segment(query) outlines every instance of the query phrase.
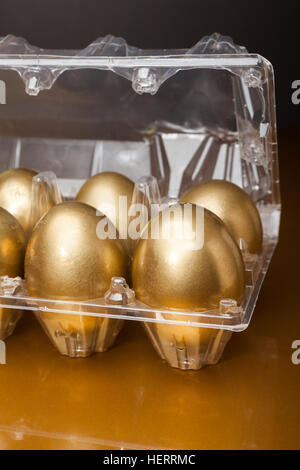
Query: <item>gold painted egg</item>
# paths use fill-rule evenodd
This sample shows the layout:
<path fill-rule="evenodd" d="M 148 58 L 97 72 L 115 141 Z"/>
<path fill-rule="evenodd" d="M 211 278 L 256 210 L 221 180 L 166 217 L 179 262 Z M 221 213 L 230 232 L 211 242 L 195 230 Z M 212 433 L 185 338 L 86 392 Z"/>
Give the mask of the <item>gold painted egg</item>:
<path fill-rule="evenodd" d="M 100 239 L 98 235 L 98 223 L 106 217 L 97 215 L 96 209 L 86 204 L 75 202 L 68 202 L 56 205 L 38 222 L 29 240 L 26 252 L 25 263 L 25 277 L 29 294 L 33 297 L 51 299 L 81 301 L 103 297 L 104 293 L 109 289 L 111 278 L 117 276 L 126 277 L 128 268 L 128 257 L 119 239 Z M 94 329 L 98 318 L 78 315 L 58 314 L 43 314 L 44 321 L 52 321 L 59 325 L 61 330 L 71 333 L 75 333 L 84 329 Z M 77 306 L 78 312 L 81 306 Z"/>
<path fill-rule="evenodd" d="M 19 223 L 16 218 L 11 215 L 8 211 L 0 207 L 0 276 L 7 276 L 12 277 L 23 276 L 25 249 L 25 235 L 22 227 Z"/>
<path fill-rule="evenodd" d="M 134 183 L 126 177 L 116 172 L 103 172 L 95 175 L 88 179 L 83 185 L 79 191 L 76 198 L 77 201 L 86 203 L 97 209 L 108 217 L 116 227 L 120 235 L 120 238 L 124 239 L 125 244 L 129 250 L 130 241 L 127 237 L 127 233 L 129 221 L 128 211 L 131 204 L 134 187 Z"/>
<path fill-rule="evenodd" d="M 223 222 L 210 211 L 199 207 L 193 204 L 187 204 L 192 208 L 191 217 L 184 222 L 194 236 L 189 235 L 176 239 L 165 234 L 180 233 L 182 225 L 182 216 L 178 210 L 172 215 L 174 205 L 162 212 L 148 223 L 147 230 L 151 234 L 151 228 L 155 223 L 159 228 L 159 235 L 157 239 L 148 238 L 139 240 L 134 255 L 132 266 L 132 280 L 137 299 L 153 308 L 172 310 L 182 310 L 194 312 L 218 308 L 220 300 L 228 298 L 240 301 L 243 295 L 245 286 L 244 275 L 244 263 L 239 249 Z M 156 323 L 155 327 L 158 335 L 164 340 L 170 343 L 178 342 L 192 344 L 202 341 L 208 342 L 212 334 L 211 330 L 204 328 Z M 187 317 L 170 313 L 163 316 L 167 319 L 181 320 Z M 184 204 L 179 204 L 182 213 Z M 197 219 L 198 210 L 202 216 Z"/>
<path fill-rule="evenodd" d="M 0 276 L 7 276 L 13 278 L 20 276 L 23 277 L 26 239 L 25 234 L 22 227 L 16 219 L 8 212 L 4 209 L 0 207 Z M 16 323 L 21 315 L 22 311 L 18 309 L 0 308 L 0 339 L 4 339 L 12 333 Z"/>
<path fill-rule="evenodd" d="M 32 207 L 35 202 L 33 200 L 32 183 L 32 179 L 37 173 L 33 170 L 18 168 L 5 171 L 0 174 L 0 207 L 4 208 L 16 218 L 22 226 L 28 237 L 37 221 L 33 219 Z M 48 200 L 50 200 L 48 209 L 54 205 L 51 196 L 49 195 Z M 45 183 L 44 187 L 44 191 L 51 192 Z"/>
<path fill-rule="evenodd" d="M 239 239 L 242 238 L 246 241 L 250 253 L 259 253 L 262 248 L 263 231 L 259 213 L 255 205 L 248 194 L 238 186 L 230 182 L 221 180 L 211 180 L 198 185 L 190 189 L 182 198 L 180 202 L 188 202 L 203 206 L 217 215 L 226 225 L 235 240 L 239 243 Z"/>

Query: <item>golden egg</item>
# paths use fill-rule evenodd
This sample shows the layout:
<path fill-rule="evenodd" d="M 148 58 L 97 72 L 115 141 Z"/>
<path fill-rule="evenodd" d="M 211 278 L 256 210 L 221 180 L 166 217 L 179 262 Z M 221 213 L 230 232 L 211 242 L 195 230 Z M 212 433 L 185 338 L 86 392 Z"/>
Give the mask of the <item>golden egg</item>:
<path fill-rule="evenodd" d="M 255 205 L 248 194 L 238 186 L 227 181 L 219 180 L 212 180 L 203 183 L 192 188 L 185 194 L 181 200 L 183 202 L 188 202 L 200 205 L 208 209 L 221 218 L 236 241 L 239 243 L 239 239 L 242 238 L 247 242 L 249 253 L 259 253 L 262 248 L 262 242 L 263 236 L 262 225 L 259 213 Z"/>
<path fill-rule="evenodd" d="M 118 230 L 121 239 L 124 239 L 125 246 L 130 250 L 130 241 L 127 236 L 129 220 L 128 211 L 131 204 L 134 187 L 134 183 L 126 177 L 116 172 L 103 172 L 93 176 L 86 181 L 81 188 L 76 198 L 77 201 L 86 203 L 97 209 L 104 214 L 111 220 Z"/>
<path fill-rule="evenodd" d="M 159 226 L 159 235 L 156 239 L 152 238 L 140 239 L 135 250 L 132 267 L 132 280 L 137 299 L 153 308 L 171 310 L 183 310 L 187 312 L 196 312 L 218 308 L 220 300 L 228 298 L 240 301 L 243 295 L 245 286 L 244 275 L 244 263 L 239 249 L 223 222 L 210 211 L 199 207 L 193 204 L 178 204 L 167 209 L 151 220 L 146 228 L 148 234 L 152 234 L 152 225 Z M 184 345 L 188 348 L 203 347 L 208 344 L 217 333 L 212 329 L 188 326 L 155 323 L 151 325 L 152 331 L 151 336 L 156 334 L 165 345 L 171 348 L 179 344 Z M 169 313 L 163 315 L 163 319 L 182 321 L 187 320 L 187 316 Z M 184 205 L 192 208 L 190 217 L 185 220 L 183 215 Z M 186 235 L 180 237 L 165 235 L 183 233 L 181 229 L 182 224 L 189 229 Z M 157 313 L 156 319 L 161 319 L 161 314 Z M 196 316 L 194 322 L 202 322 Z M 182 211 L 174 210 L 178 206 Z M 147 329 L 150 325 L 146 324 Z"/>
<path fill-rule="evenodd" d="M 7 276 L 12 277 L 23 276 L 25 248 L 25 236 L 24 231 L 19 222 L 6 210 L 0 207 L 0 276 Z"/>
<path fill-rule="evenodd" d="M 132 270 L 132 279 L 137 298 L 146 304 L 155 307 L 163 307 L 196 311 L 217 307 L 220 300 L 224 298 L 240 299 L 244 290 L 244 266 L 239 248 L 220 219 L 207 210 L 203 210 L 203 221 L 199 220 L 198 226 L 199 230 L 199 243 L 196 239 L 196 235 L 190 240 L 188 235 L 184 238 L 169 237 L 164 239 L 164 233 L 179 233 L 179 228 L 183 222 L 183 210 L 176 210 L 183 208 L 184 204 L 178 204 L 167 209 L 150 221 L 147 227 L 150 234 L 149 238 L 139 240 L 134 255 Z M 196 208 L 195 204 L 190 204 L 192 210 L 190 223 L 191 227 L 196 225 Z M 158 222 L 159 232 L 157 239 L 151 238 L 151 227 Z M 204 236 L 203 247 L 200 246 L 202 233 L 200 225 L 204 226 Z"/>
<path fill-rule="evenodd" d="M 25 234 L 19 222 L 8 212 L 4 209 L 0 207 L 0 276 L 7 276 L 13 278 L 18 276 L 22 277 L 24 268 L 25 242 Z M 11 333 L 16 323 L 20 316 L 21 311 L 8 308 L 0 308 L 0 339 L 3 339 Z"/>
<path fill-rule="evenodd" d="M 81 301 L 103 297 L 104 293 L 109 289 L 111 278 L 117 276 L 126 277 L 128 268 L 128 257 L 119 239 L 100 239 L 98 235 L 98 223 L 106 217 L 97 215 L 97 210 L 86 204 L 76 202 L 60 203 L 52 208 L 37 224 L 29 240 L 26 252 L 25 263 L 25 278 L 30 296 L 49 299 Z M 71 335 L 88 331 L 92 334 L 101 319 L 82 315 L 42 313 L 42 317 L 45 322 L 51 336 L 67 333 Z M 83 308 L 79 305 L 69 307 L 79 312 Z M 55 308 L 54 302 L 51 308 Z M 111 225 L 111 221 L 106 221 Z"/>
<path fill-rule="evenodd" d="M 0 207 L 4 208 L 16 218 L 22 226 L 27 236 L 29 235 L 37 221 L 33 219 L 33 205 L 34 203 L 32 195 L 32 178 L 38 174 L 35 171 L 27 169 L 17 168 L 5 171 L 0 174 Z M 48 200 L 50 201 L 48 209 L 54 205 L 51 196 L 49 195 Z M 50 192 L 48 187 L 44 182 L 43 191 Z"/>

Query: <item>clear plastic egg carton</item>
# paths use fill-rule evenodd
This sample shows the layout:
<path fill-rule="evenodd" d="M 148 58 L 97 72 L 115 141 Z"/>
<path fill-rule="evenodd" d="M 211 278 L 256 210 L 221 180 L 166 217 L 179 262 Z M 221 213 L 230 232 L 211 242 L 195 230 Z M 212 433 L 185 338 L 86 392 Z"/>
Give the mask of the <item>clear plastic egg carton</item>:
<path fill-rule="evenodd" d="M 244 47 L 236 46 L 230 38 L 215 34 L 200 40 L 191 50 L 167 51 L 144 51 L 128 46 L 124 40 L 110 36 L 99 39 L 82 51 L 47 51 L 31 46 L 24 39 L 8 36 L 0 40 L 0 99 L 5 105 L 0 106 L 0 171 L 10 168 L 30 168 L 40 172 L 33 185 L 39 208 L 39 181 L 45 181 L 50 185 L 56 202 L 73 199 L 82 185 L 91 175 L 105 171 L 113 171 L 123 174 L 135 182 L 138 194 L 150 203 L 159 203 L 163 207 L 177 200 L 193 185 L 216 178 L 233 182 L 245 190 L 256 204 L 262 219 L 264 236 L 262 252 L 258 255 L 250 254 L 243 239 L 240 244 L 245 264 L 246 291 L 241 304 L 231 299 L 223 299 L 215 310 L 202 312 L 174 311 L 153 309 L 137 301 L 128 280 L 113 277 L 110 288 L 103 298 L 79 302 L 32 298 L 27 295 L 25 280 L 2 278 L 0 285 L 0 331 L 2 338 L 11 334 L 22 310 L 32 310 L 59 351 L 72 357 L 83 357 L 106 350 L 112 345 L 124 322 L 129 320 L 142 322 L 157 352 L 169 365 L 182 369 L 198 369 L 205 365 L 218 362 L 232 333 L 245 330 L 249 324 L 261 286 L 278 239 L 281 208 L 278 171 L 273 70 L 271 64 L 258 54 L 249 54 Z M 196 340 L 179 342 L 170 335 L 161 335 L 161 327 L 180 327 Z M 83 319 L 77 331 L 65 331 L 60 320 L 75 315 Z"/>

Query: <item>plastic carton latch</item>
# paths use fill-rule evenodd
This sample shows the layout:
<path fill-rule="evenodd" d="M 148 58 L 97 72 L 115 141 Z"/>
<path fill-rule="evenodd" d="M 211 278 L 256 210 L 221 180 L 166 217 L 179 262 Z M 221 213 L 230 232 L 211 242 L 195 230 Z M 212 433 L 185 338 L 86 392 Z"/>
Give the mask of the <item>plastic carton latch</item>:
<path fill-rule="evenodd" d="M 50 89 L 55 79 L 52 75 L 49 69 L 45 68 L 36 67 L 32 68 L 27 68 L 24 72 L 20 74 L 25 82 L 26 93 L 32 96 L 37 96 L 41 90 Z"/>
<path fill-rule="evenodd" d="M 146 67 L 142 67 L 134 69 L 132 79 L 132 86 L 134 91 L 139 94 L 148 93 L 154 95 L 158 91 L 159 85 L 156 73 L 152 70 Z"/>

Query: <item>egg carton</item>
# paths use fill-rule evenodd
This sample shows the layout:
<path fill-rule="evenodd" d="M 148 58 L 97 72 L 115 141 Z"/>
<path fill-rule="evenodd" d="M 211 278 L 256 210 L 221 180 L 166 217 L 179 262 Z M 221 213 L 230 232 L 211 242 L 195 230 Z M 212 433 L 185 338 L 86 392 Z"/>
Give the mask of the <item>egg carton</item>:
<path fill-rule="evenodd" d="M 30 297 L 26 291 L 26 282 L 20 278 L 11 279 L 6 276 L 0 279 L 0 308 L 2 308 L 1 323 L 2 338 L 11 334 L 16 323 L 20 317 L 22 310 L 32 310 L 53 343 L 60 352 L 71 357 L 86 357 L 95 352 L 104 352 L 112 346 L 125 320 L 136 320 L 142 322 L 156 350 L 170 365 L 183 369 L 198 369 L 204 365 L 218 362 L 233 331 L 242 331 L 248 326 L 264 274 L 266 267 L 270 260 L 275 245 L 269 240 L 265 242 L 261 255 L 255 255 L 248 252 L 245 242 L 241 239 L 240 248 L 244 258 L 246 286 L 245 293 L 241 306 L 233 299 L 221 299 L 218 309 L 202 312 L 172 311 L 172 318 L 169 310 L 150 308 L 135 299 L 134 291 L 128 287 L 125 279 L 116 277 L 112 279 L 110 288 L 103 298 L 81 302 L 34 298 Z M 136 183 L 133 199 L 133 204 L 158 204 L 161 211 L 167 206 L 176 202 L 177 198 L 166 198 L 161 200 L 156 178 L 152 176 L 141 177 Z M 44 194 L 44 182 L 48 184 L 55 202 L 59 204 L 62 200 L 54 172 L 46 171 L 33 178 L 32 190 L 37 202 L 34 206 L 34 217 L 37 221 L 44 213 L 44 205 L 49 205 L 40 194 Z M 167 336 L 168 328 L 172 328 L 173 333 Z M 177 337 L 191 338 L 191 342 Z"/>
<path fill-rule="evenodd" d="M 248 193 L 257 207 L 262 220 L 264 236 L 262 252 L 258 255 L 250 254 L 242 239 L 240 245 L 245 265 L 246 290 L 240 306 L 232 299 L 222 299 L 218 308 L 203 312 L 173 311 L 151 308 L 139 302 L 125 280 L 113 277 L 110 288 L 103 298 L 79 302 L 32 298 L 27 294 L 24 280 L 1 278 L 0 283 L 0 337 L 5 338 L 11 333 L 23 310 L 32 310 L 59 351 L 71 357 L 85 357 L 94 352 L 102 352 L 111 347 L 124 321 L 133 320 L 143 324 L 157 352 L 169 365 L 182 369 L 198 369 L 205 365 L 218 362 L 232 333 L 245 330 L 251 319 L 262 283 L 278 240 L 281 207 L 279 187 L 273 69 L 269 62 L 258 54 L 249 54 L 245 48 L 235 45 L 230 38 L 215 34 L 204 38 L 188 51 L 144 51 L 128 46 L 125 41 L 111 36 L 99 39 L 82 51 L 46 51 L 29 45 L 25 40 L 11 36 L 0 39 L 0 99 L 7 104 L 0 107 L 1 136 L 0 141 L 0 171 L 10 168 L 32 168 L 39 172 L 33 183 L 35 219 L 43 213 L 43 199 L 40 194 L 41 182 L 48 183 L 55 202 L 73 199 L 84 182 L 97 172 L 116 171 L 135 181 L 135 202 L 157 203 L 163 208 L 177 201 L 193 185 L 213 179 L 222 179 L 235 183 Z M 162 328 L 172 331 L 179 327 L 185 332 L 179 342 L 177 334 L 162 334 Z M 74 316 L 80 319 L 80 328 L 64 327 L 71 324 Z"/>

